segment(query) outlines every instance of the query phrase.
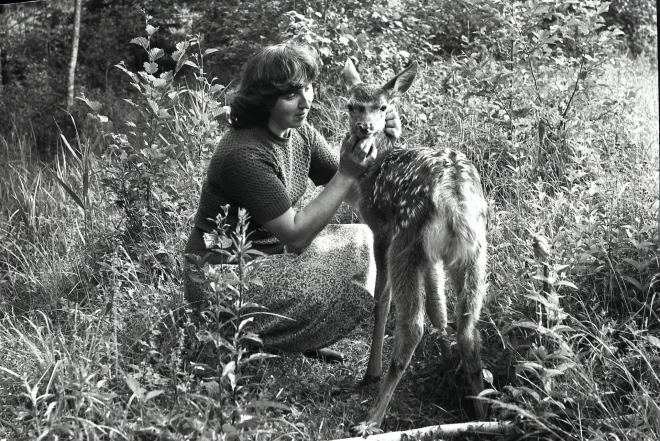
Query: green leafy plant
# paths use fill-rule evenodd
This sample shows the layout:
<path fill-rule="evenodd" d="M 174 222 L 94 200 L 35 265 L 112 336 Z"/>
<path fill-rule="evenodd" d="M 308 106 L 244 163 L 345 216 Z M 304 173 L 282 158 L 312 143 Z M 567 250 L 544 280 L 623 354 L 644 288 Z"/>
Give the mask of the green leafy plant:
<path fill-rule="evenodd" d="M 239 439 L 241 433 L 257 429 L 265 423 L 263 411 L 273 407 L 284 407 L 277 403 L 256 399 L 245 370 L 248 365 L 275 356 L 253 351 L 262 343 L 258 335 L 251 331 L 251 323 L 262 308 L 257 304 L 246 301 L 246 291 L 253 285 L 261 285 L 261 281 L 253 274 L 264 262 L 256 258 L 264 254 L 252 248 L 247 229 L 249 216 L 244 208 L 239 209 L 236 230 L 230 232 L 225 221 L 229 207 L 225 206 L 215 220 L 217 228 L 212 234 L 205 233 L 205 242 L 212 253 L 218 253 L 224 255 L 228 264 L 210 265 L 198 256 L 188 255 L 189 259 L 202 267 L 204 278 L 196 277 L 195 281 L 206 283 L 210 289 L 209 303 L 201 312 L 203 322 L 195 335 L 199 342 L 211 344 L 214 356 L 211 364 L 193 364 L 194 368 L 205 377 L 201 386 L 212 392 L 213 400 L 210 404 L 219 418 L 219 423 L 228 439 Z"/>
<path fill-rule="evenodd" d="M 173 187 L 177 176 L 191 174 L 198 163 L 202 152 L 207 152 L 218 138 L 219 125 L 216 118 L 226 112 L 226 108 L 217 100 L 225 87 L 207 80 L 204 64 L 205 57 L 215 52 L 215 48 L 202 50 L 199 37 L 192 37 L 176 44 L 176 50 L 170 55 L 176 65 L 173 71 L 160 72 L 159 61 L 166 55 L 163 49 L 152 47 L 152 39 L 158 29 L 148 23 L 151 17 L 147 16 L 146 37 L 132 38 L 131 43 L 139 46 L 144 50 L 148 60 L 137 74 L 132 72 L 122 63 L 116 66 L 130 78 L 130 84 L 138 91 L 140 102 L 126 98 L 128 118 L 122 121 L 111 121 L 101 113 L 101 103 L 82 98 L 94 113 L 89 115 L 99 122 L 108 144 L 102 156 L 101 180 L 114 202 L 123 212 L 128 236 L 134 241 L 153 228 L 154 217 L 171 216 L 188 202 L 185 198 L 194 188 L 183 189 Z M 174 79 L 185 67 L 192 69 L 194 80 L 192 87 L 178 86 Z M 185 179 L 194 184 L 195 180 Z"/>
<path fill-rule="evenodd" d="M 602 66 L 611 59 L 616 43 L 623 32 L 615 28 L 605 28 L 604 14 L 608 9 L 608 3 L 590 2 L 576 4 L 568 2 L 505 2 L 485 0 L 469 1 L 471 13 L 487 17 L 491 25 L 477 29 L 465 38 L 467 58 L 457 59 L 451 81 L 461 82 L 467 93 L 461 98 L 465 101 L 473 97 L 483 98 L 482 105 L 477 108 L 478 115 L 485 121 L 499 126 L 506 132 L 506 142 L 514 155 L 527 154 L 519 151 L 522 138 L 528 135 L 528 128 L 536 128 L 540 146 L 530 168 L 521 170 L 526 174 L 541 173 L 541 179 L 560 179 L 572 153 L 569 143 L 571 123 L 574 118 L 577 100 L 586 99 L 598 85 L 598 79 L 602 73 Z"/>

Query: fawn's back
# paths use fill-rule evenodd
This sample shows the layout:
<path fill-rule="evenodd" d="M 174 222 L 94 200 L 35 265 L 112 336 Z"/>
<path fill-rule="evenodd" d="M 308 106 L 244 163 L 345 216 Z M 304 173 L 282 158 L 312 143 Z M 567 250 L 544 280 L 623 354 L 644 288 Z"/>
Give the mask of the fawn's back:
<path fill-rule="evenodd" d="M 389 235 L 408 230 L 418 232 L 432 218 L 438 216 L 444 219 L 449 230 L 468 242 L 474 242 L 475 230 L 479 230 L 478 226 L 465 225 L 464 219 L 476 219 L 485 216 L 486 207 L 482 192 L 480 179 L 474 166 L 461 152 L 452 149 L 440 150 L 422 147 L 408 148 L 396 147 L 383 133 L 387 109 L 391 99 L 406 92 L 416 75 L 416 64 L 410 67 L 382 86 L 362 83 L 351 65 L 344 72 L 344 78 L 349 86 L 348 108 L 349 112 L 349 131 L 361 138 L 374 137 L 378 153 L 377 157 L 360 179 L 361 200 L 360 205 L 365 222 L 376 232 L 385 232 Z M 450 242 L 445 245 L 447 254 L 455 254 Z"/>

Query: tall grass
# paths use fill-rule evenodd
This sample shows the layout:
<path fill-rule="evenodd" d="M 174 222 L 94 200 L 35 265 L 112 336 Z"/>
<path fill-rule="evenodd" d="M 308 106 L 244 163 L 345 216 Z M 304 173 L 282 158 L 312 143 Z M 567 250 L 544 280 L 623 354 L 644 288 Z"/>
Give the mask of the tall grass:
<path fill-rule="evenodd" d="M 159 211 L 150 211 L 141 218 L 146 232 L 138 243 L 127 240 L 127 214 L 103 182 L 106 141 L 94 147 L 98 134 L 60 142 L 58 160 L 48 165 L 30 158 L 29 137 L 0 138 L 3 154 L 0 165 L 0 402 L 0 438 L 161 439 L 233 439 L 322 439 L 340 436 L 363 410 L 364 392 L 325 390 L 313 373 L 320 368 L 293 356 L 242 371 L 247 402 L 262 402 L 237 424 L 217 424 L 228 403 L 218 393 L 228 372 L 215 370 L 217 378 L 203 377 L 201 365 L 212 362 L 207 348 L 190 334 L 180 289 L 182 254 L 209 150 L 203 139 L 221 135 L 220 127 L 203 125 L 204 101 L 197 104 L 168 122 L 180 136 L 191 126 L 201 158 L 187 160 L 162 175 Z M 565 138 L 539 138 L 539 125 L 532 117 L 513 144 L 498 121 L 478 118 L 479 99 L 458 101 L 445 91 L 435 66 L 428 66 L 409 98 L 398 103 L 404 126 L 403 144 L 462 148 L 477 164 L 489 196 L 490 301 L 482 322 L 483 356 L 492 390 L 482 398 L 491 401 L 494 417 L 516 421 L 521 438 L 560 439 L 648 439 L 660 433 L 660 300 L 657 295 L 658 90 L 656 68 L 643 60 L 618 59 L 600 80 L 604 84 L 580 99 Z M 346 125 L 341 101 L 329 98 L 316 108 L 314 120 L 335 146 Z M 438 416 L 422 407 L 398 422 L 396 402 L 390 427 L 427 421 Z M 332 375 L 334 382 L 361 375 L 365 358 L 358 356 Z M 540 236 L 549 242 L 547 257 L 534 254 Z M 438 349 L 427 339 L 419 351 L 431 357 Z M 288 369 L 296 378 L 269 377 L 269 373 Z M 356 222 L 355 214 L 347 209 L 339 221 Z M 334 401 L 337 405 L 321 413 L 318 403 Z M 350 343 L 355 351 L 367 348 L 368 340 Z M 82 161 L 84 151 L 90 151 L 90 163 Z M 439 374 L 423 373 L 425 382 Z M 447 412 L 460 420 L 466 415 Z"/>

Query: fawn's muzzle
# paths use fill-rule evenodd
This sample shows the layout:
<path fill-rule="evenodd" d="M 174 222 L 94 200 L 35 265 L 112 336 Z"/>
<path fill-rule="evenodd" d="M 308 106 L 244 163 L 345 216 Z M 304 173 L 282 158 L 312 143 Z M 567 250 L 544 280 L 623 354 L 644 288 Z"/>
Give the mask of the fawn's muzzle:
<path fill-rule="evenodd" d="M 366 138 L 374 134 L 374 128 L 373 124 L 356 124 L 356 133 L 358 137 L 362 138 Z"/>

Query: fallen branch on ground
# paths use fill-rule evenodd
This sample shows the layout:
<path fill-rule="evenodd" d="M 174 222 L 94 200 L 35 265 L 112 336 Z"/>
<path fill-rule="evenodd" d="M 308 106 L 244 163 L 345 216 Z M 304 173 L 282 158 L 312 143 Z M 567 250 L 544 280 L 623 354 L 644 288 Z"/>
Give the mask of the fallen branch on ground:
<path fill-rule="evenodd" d="M 489 422 L 475 422 L 439 425 L 404 431 L 386 433 L 369 436 L 365 438 L 359 437 L 341 439 L 336 441 L 358 441 L 362 440 L 371 441 L 400 441 L 404 435 L 411 436 L 420 436 L 433 433 L 435 437 L 448 436 L 454 436 L 463 433 L 503 433 L 512 425 L 508 422 L 487 421 Z"/>

